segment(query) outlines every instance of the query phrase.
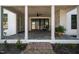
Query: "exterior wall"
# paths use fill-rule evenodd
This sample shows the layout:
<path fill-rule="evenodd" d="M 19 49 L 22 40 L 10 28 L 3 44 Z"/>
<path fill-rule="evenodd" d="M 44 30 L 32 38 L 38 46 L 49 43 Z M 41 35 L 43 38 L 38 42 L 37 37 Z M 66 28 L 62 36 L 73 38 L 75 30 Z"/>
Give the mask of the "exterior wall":
<path fill-rule="evenodd" d="M 25 25 L 24 20 L 25 20 L 23 15 L 17 15 L 17 32 L 23 32 L 25 30 L 24 27 Z"/>
<path fill-rule="evenodd" d="M 60 9 L 60 24 L 62 27 L 63 25 L 65 29 L 66 27 L 66 10 L 62 9 Z"/>
<path fill-rule="evenodd" d="M 60 10 L 56 10 L 58 11 L 55 11 L 55 27 L 58 27 L 60 23 Z"/>
<path fill-rule="evenodd" d="M 6 9 L 3 9 L 3 14 L 8 14 L 8 28 L 6 36 L 8 36 L 16 34 L 16 14 Z"/>
<path fill-rule="evenodd" d="M 57 12 L 56 16 L 57 18 L 56 19 L 56 26 L 58 26 L 58 21 L 59 22 L 59 25 L 64 26 L 64 28 L 66 28 L 65 34 L 70 35 L 77 35 L 77 29 L 71 29 L 71 15 L 73 14 L 77 14 L 77 8 L 76 8 L 72 10 L 71 11 L 71 7 L 70 10 L 68 9 L 64 10 L 66 9 L 60 9 L 59 14 Z M 59 19 L 60 21 L 57 20 Z M 69 10 L 69 13 L 68 11 Z M 57 16 L 57 15 L 58 15 L 59 16 Z"/>
<path fill-rule="evenodd" d="M 28 21 L 28 30 L 31 31 L 31 20 L 29 16 Z"/>
<path fill-rule="evenodd" d="M 66 21 L 67 19 L 66 24 L 66 34 L 71 35 L 77 35 L 77 29 L 71 29 L 71 15 L 73 14 L 77 14 L 77 8 L 76 8 L 72 10 L 66 14 L 67 18 Z"/>

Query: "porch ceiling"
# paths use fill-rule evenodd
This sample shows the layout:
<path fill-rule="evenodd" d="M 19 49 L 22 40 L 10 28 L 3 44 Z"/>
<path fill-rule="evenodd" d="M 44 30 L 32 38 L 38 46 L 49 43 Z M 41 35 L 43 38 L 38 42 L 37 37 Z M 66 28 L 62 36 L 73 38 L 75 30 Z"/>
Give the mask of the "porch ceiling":
<path fill-rule="evenodd" d="M 25 8 L 24 6 L 3 6 L 3 8 L 5 8 L 15 13 L 20 14 L 24 14 Z"/>
<path fill-rule="evenodd" d="M 70 11 L 71 10 L 77 7 L 75 6 L 77 5 L 72 6 L 74 5 L 66 5 L 68 6 L 64 5 L 66 6 L 62 5 L 64 6 L 55 6 L 55 10 L 57 11 L 61 9 Z"/>
<path fill-rule="evenodd" d="M 41 15 L 39 16 L 51 16 L 51 6 L 29 6 L 28 9 L 28 15 L 31 16 L 37 16 L 37 13 Z"/>
<path fill-rule="evenodd" d="M 44 16 L 51 16 L 51 6 L 28 6 L 28 15 L 31 16 L 36 16 L 37 12 L 38 13 Z M 20 14 L 24 14 L 25 12 L 25 7 L 23 6 L 3 6 L 3 8 L 5 8 L 15 13 Z M 61 6 L 62 5 L 58 6 L 56 4 L 55 9 L 55 11 L 59 11 L 61 9 L 70 11 L 71 10 L 75 8 L 76 8 L 76 4 L 75 6 L 71 5 L 69 5 L 65 6 L 67 5 L 63 6 L 65 5 Z"/>

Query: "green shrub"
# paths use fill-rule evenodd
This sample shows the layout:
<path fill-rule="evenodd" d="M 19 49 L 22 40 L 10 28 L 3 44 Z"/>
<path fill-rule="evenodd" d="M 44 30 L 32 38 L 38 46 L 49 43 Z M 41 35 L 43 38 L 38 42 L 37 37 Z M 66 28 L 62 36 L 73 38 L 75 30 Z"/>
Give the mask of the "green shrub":
<path fill-rule="evenodd" d="M 65 29 L 63 26 L 59 26 L 55 28 L 55 31 L 58 32 L 64 33 Z"/>
<path fill-rule="evenodd" d="M 22 49 L 22 45 L 20 40 L 19 39 L 16 43 L 16 48 L 18 49 Z"/>
<path fill-rule="evenodd" d="M 70 44 L 69 43 L 68 48 L 72 49 L 77 47 L 77 45 L 75 44 Z"/>
<path fill-rule="evenodd" d="M 7 48 L 8 48 L 8 44 L 6 40 L 4 42 L 4 47 Z"/>
<path fill-rule="evenodd" d="M 56 43 L 55 48 L 61 48 L 65 46 L 62 44 L 57 44 Z"/>

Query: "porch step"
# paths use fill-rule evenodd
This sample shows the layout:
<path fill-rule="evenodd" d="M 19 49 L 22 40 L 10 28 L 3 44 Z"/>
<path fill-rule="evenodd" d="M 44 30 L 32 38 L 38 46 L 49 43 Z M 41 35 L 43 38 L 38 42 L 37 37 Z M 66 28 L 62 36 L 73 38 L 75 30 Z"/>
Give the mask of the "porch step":
<path fill-rule="evenodd" d="M 46 42 L 42 43 L 44 42 L 41 42 L 37 43 L 29 43 L 26 48 L 23 52 L 23 53 L 34 54 L 50 54 L 54 53 L 54 52 L 50 43 L 44 43 Z"/>

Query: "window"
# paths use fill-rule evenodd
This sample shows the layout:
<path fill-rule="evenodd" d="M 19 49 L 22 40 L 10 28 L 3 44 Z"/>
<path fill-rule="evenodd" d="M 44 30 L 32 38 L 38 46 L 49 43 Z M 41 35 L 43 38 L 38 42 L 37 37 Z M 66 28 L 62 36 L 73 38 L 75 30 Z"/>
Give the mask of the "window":
<path fill-rule="evenodd" d="M 7 14 L 3 14 L 3 29 L 4 31 L 8 29 L 8 15 Z"/>
<path fill-rule="evenodd" d="M 71 29 L 77 29 L 77 15 L 71 15 Z"/>

